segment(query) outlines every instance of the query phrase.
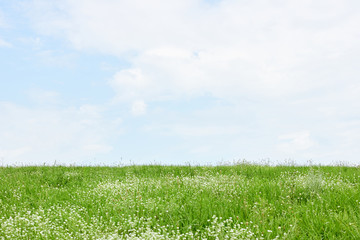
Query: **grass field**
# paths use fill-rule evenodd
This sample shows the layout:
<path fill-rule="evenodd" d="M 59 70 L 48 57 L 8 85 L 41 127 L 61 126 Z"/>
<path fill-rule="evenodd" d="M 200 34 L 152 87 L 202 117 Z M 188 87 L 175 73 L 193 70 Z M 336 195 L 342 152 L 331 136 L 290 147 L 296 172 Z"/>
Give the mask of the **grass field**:
<path fill-rule="evenodd" d="M 177 166 L 85 167 L 0 167 L 0 239 L 360 239 L 360 169 L 355 167 L 308 167 L 280 166 L 276 167 L 243 164 L 232 166 L 204 167 Z"/>

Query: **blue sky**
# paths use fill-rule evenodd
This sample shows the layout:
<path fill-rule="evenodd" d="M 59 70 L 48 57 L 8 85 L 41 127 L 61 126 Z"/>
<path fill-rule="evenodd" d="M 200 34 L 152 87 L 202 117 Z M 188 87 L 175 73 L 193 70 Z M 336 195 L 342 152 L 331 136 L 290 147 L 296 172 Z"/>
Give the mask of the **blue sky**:
<path fill-rule="evenodd" d="M 214 164 L 242 159 L 254 162 L 269 161 L 274 164 L 289 161 L 304 165 L 309 161 L 319 164 L 333 164 L 340 163 L 359 164 L 360 148 L 360 2 L 351 0 L 341 1 L 293 1 L 183 0 L 165 1 L 125 0 L 121 1 L 105 0 L 18 0 L 10 1 L 0 0 L 0 165 L 66 164 L 88 165 L 137 164 Z"/>

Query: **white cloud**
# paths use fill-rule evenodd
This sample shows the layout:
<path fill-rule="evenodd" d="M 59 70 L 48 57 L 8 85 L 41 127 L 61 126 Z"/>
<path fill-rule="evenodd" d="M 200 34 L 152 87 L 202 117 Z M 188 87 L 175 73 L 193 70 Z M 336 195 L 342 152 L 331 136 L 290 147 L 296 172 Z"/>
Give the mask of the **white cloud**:
<path fill-rule="evenodd" d="M 147 106 L 145 102 L 141 100 L 137 100 L 133 102 L 131 108 L 131 112 L 134 116 L 138 116 L 146 114 Z"/>
<path fill-rule="evenodd" d="M 316 145 L 315 141 L 311 139 L 309 131 L 303 131 L 301 132 L 287 134 L 279 136 L 278 139 L 283 142 L 279 144 L 278 143 L 278 148 L 281 152 L 290 153 L 295 153 L 298 151 L 303 151 L 307 150 Z"/>
<path fill-rule="evenodd" d="M 87 145 L 83 146 L 83 150 L 87 152 L 89 152 L 93 154 L 102 153 L 107 153 L 113 150 L 113 148 L 112 146 L 97 144 L 89 144 L 91 145 Z"/>
<path fill-rule="evenodd" d="M 288 1 L 278 2 L 261 0 L 251 1 L 223 0 L 214 5 L 210 5 L 201 0 L 148 1 L 144 0 L 105 1 L 87 0 L 74 0 L 56 1 L 34 0 L 28 9 L 34 26 L 40 34 L 63 38 L 77 50 L 102 53 L 121 57 L 130 63 L 131 67 L 118 69 L 109 82 L 116 94 L 114 102 L 129 105 L 132 115 L 146 114 L 146 105 L 171 99 L 192 99 L 207 94 L 231 104 L 233 108 L 219 107 L 210 108 L 209 118 L 202 118 L 204 125 L 195 120 L 198 116 L 189 116 L 178 119 L 166 118 L 155 131 L 166 132 L 175 136 L 202 137 L 207 140 L 209 135 L 215 137 L 230 136 L 222 150 L 236 152 L 240 144 L 244 153 L 251 147 L 255 157 L 267 155 L 281 160 L 289 157 L 331 159 L 345 157 L 355 160 L 358 152 L 356 144 L 359 126 L 348 122 L 359 117 L 356 111 L 360 106 L 359 83 L 360 70 L 357 66 L 360 59 L 360 4 L 356 0 L 338 1 Z M 190 146 L 193 150 L 200 146 L 214 146 L 206 143 Z M 81 146 L 101 145 L 106 143 L 90 143 Z M 243 129 L 239 125 L 249 130 L 242 136 Z M 163 113 L 173 114 L 175 110 Z M 229 125 L 229 119 L 235 119 Z M 307 130 L 298 132 L 299 128 Z"/>
<path fill-rule="evenodd" d="M 166 47 L 166 46 L 161 48 L 155 49 L 151 49 L 145 52 L 145 55 L 163 58 L 167 58 L 184 59 L 189 59 L 192 57 L 193 53 L 184 49 L 177 48 L 173 47 Z"/>
<path fill-rule="evenodd" d="M 0 147 L 0 165 L 5 165 L 9 164 L 7 162 L 8 158 L 13 160 L 25 155 L 27 153 L 31 151 L 32 150 L 31 147 L 26 147 L 27 146 L 23 147 L 10 149 L 1 149 Z M 5 161 L 6 159 L 6 163 Z"/>
<path fill-rule="evenodd" d="M 95 154 L 111 152 L 112 148 L 107 141 L 114 135 L 114 131 L 117 127 L 101 117 L 101 109 L 95 106 L 88 105 L 77 108 L 54 109 L 28 108 L 5 102 L 0 102 L 0 112 L 1 116 L 0 123 L 0 156 L 5 164 L 34 164 L 51 163 L 56 159 L 57 163 L 68 164 L 80 162 L 92 158 Z"/>
<path fill-rule="evenodd" d="M 231 135 L 235 136 L 240 134 L 244 131 L 244 127 L 238 126 L 229 126 L 215 125 L 211 125 L 207 122 L 205 122 L 201 125 L 191 125 L 175 124 L 166 126 L 162 125 L 157 127 L 156 125 L 146 127 L 147 131 L 153 131 L 155 130 L 162 133 L 166 135 L 174 135 L 184 137 L 211 137 L 218 136 Z"/>
<path fill-rule="evenodd" d="M 133 50 L 137 54 L 129 58 L 133 66 L 116 74 L 113 78 L 126 80 L 115 80 L 115 90 L 119 85 L 125 85 L 130 95 L 145 95 L 149 99 L 169 96 L 198 95 L 207 92 L 222 98 L 233 98 L 240 95 L 280 97 L 306 93 L 340 81 L 335 78 L 324 78 L 314 73 L 330 67 L 334 59 L 356 57 L 360 51 L 359 40 L 360 19 L 359 6 L 355 1 L 308 1 L 275 3 L 261 0 L 245 3 L 241 1 L 225 0 L 211 7 L 203 1 L 178 0 L 169 2 L 164 0 L 150 1 L 141 0 L 131 1 L 115 1 L 107 0 L 99 2 L 94 0 L 80 1 L 69 0 L 52 2 L 38 0 L 33 2 L 31 9 L 35 25 L 40 32 L 53 35 L 64 36 L 76 49 L 96 51 L 119 56 L 125 56 Z M 353 73 L 358 74 L 358 70 L 352 69 Z"/>
<path fill-rule="evenodd" d="M 113 78 L 110 82 L 111 87 L 116 91 L 117 95 L 116 100 L 131 100 L 139 97 L 144 95 L 146 91 L 150 84 L 149 79 L 144 75 L 140 69 L 126 69 L 116 73 Z"/>

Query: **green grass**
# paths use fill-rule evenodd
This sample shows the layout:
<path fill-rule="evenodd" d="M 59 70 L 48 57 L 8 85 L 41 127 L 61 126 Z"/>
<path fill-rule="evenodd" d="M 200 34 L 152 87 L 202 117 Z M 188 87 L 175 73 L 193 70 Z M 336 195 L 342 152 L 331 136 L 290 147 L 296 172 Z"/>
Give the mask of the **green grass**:
<path fill-rule="evenodd" d="M 232 239 L 360 239 L 360 169 L 353 167 L 305 167 L 283 166 L 274 167 L 243 164 L 232 166 L 204 167 L 176 166 L 85 167 L 0 167 L 0 239 Z"/>

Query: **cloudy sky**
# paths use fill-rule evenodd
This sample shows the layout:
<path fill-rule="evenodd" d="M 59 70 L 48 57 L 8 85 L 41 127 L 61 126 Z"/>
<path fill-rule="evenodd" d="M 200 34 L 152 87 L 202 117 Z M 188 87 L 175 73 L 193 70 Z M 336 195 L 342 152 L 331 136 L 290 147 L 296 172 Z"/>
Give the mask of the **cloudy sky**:
<path fill-rule="evenodd" d="M 91 165 L 134 164 L 214 164 L 239 160 L 281 162 L 332 164 L 342 162 L 353 164 L 360 164 L 360 2 L 355 0 L 283 1 L 279 0 L 103 0 L 0 0 L 0 165 L 65 164 Z"/>

